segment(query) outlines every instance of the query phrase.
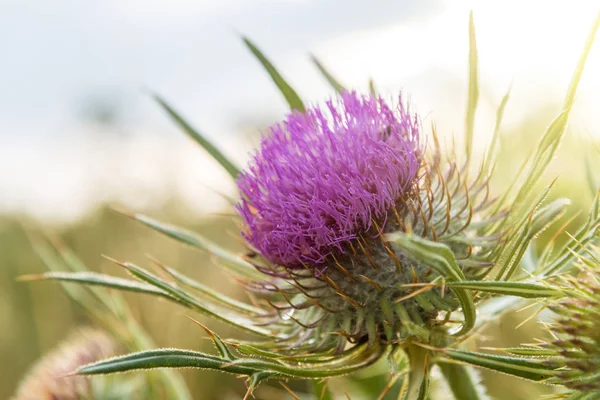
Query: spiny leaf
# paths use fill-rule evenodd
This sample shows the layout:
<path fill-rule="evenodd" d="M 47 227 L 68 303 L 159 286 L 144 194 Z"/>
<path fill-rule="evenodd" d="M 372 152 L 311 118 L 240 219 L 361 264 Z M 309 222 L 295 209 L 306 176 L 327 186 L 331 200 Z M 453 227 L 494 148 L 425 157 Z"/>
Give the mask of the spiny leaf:
<path fill-rule="evenodd" d="M 396 232 L 385 235 L 386 240 L 399 246 L 408 257 L 431 266 L 446 278 L 447 281 L 461 281 L 465 280 L 464 274 L 456 262 L 455 256 L 449 248 L 445 245 L 440 243 L 436 243 L 420 237 L 399 232 Z M 476 315 L 472 296 L 469 290 L 457 288 L 452 288 L 459 301 L 464 315 L 464 320 L 462 328 L 456 335 L 465 333 L 471 330 L 475 323 Z"/>
<path fill-rule="evenodd" d="M 571 109 L 573 105 L 576 93 L 589 53 L 593 45 L 597 31 L 600 27 L 600 11 L 596 17 L 581 54 L 574 72 L 565 97 L 562 111 L 547 129 L 541 140 L 531 164 L 530 171 L 526 177 L 525 181 L 515 199 L 514 203 L 519 204 L 528 197 L 536 182 L 542 174 L 554 155 L 562 138 Z"/>
<path fill-rule="evenodd" d="M 443 349 L 443 354 L 450 359 L 467 363 L 476 366 L 488 369 L 514 376 L 534 381 L 542 381 L 560 374 L 554 368 L 543 365 L 543 361 L 531 360 L 523 358 L 501 356 L 475 352 L 447 349 Z"/>
<path fill-rule="evenodd" d="M 188 136 L 198 143 L 203 148 L 230 174 L 233 179 L 236 179 L 239 173 L 239 169 L 218 149 L 203 135 L 195 129 L 174 109 L 164 100 L 159 95 L 155 94 L 153 96 L 158 103 L 170 116 Z"/>
<path fill-rule="evenodd" d="M 178 227 L 163 223 L 147 216 L 140 214 L 122 213 L 125 215 L 140 222 L 149 227 L 178 241 L 192 246 L 205 251 L 223 260 L 228 268 L 237 273 L 247 277 L 262 277 L 262 275 L 250 264 L 237 255 L 223 248 L 211 241 L 200 235 Z"/>
<path fill-rule="evenodd" d="M 206 301 L 202 302 L 186 292 L 155 276 L 142 268 L 130 263 L 121 263 L 114 261 L 118 264 L 124 267 L 134 276 L 160 289 L 179 301 L 181 303 L 197 311 L 222 321 L 243 330 L 256 334 L 264 336 L 272 336 L 271 331 L 261 327 L 255 326 L 251 320 L 238 314 L 232 310 L 228 310 Z"/>
<path fill-rule="evenodd" d="M 476 39 L 475 25 L 472 10 L 469 17 L 469 80 L 468 99 L 466 117 L 466 136 L 465 141 L 467 158 L 471 159 L 474 131 L 474 123 L 479 95 L 478 78 L 478 55 Z"/>
<path fill-rule="evenodd" d="M 83 284 L 101 286 L 109 288 L 148 294 L 162 296 L 174 300 L 169 294 L 150 285 L 132 280 L 120 278 L 93 272 L 47 272 L 37 275 L 24 275 L 17 278 L 21 281 L 32 281 L 53 280 L 65 282 L 71 282 Z"/>
<path fill-rule="evenodd" d="M 531 357 L 547 357 L 556 356 L 556 352 L 555 350 L 533 347 L 511 347 L 509 348 L 497 348 L 489 349 L 501 352 L 518 356 Z"/>
<path fill-rule="evenodd" d="M 75 371 L 75 374 L 84 375 L 93 375 L 126 372 L 138 370 L 147 370 L 159 368 L 190 368 L 211 369 L 219 371 L 250 376 L 255 373 L 261 371 L 256 369 L 237 365 L 231 365 L 229 361 L 216 356 L 190 350 L 174 349 L 159 349 L 155 350 L 148 350 L 129 354 L 104 360 L 84 366 Z"/>
<path fill-rule="evenodd" d="M 332 87 L 334 89 L 339 93 L 346 91 L 345 87 L 341 84 L 340 84 L 338 80 L 331 75 L 331 74 L 319 60 L 313 55 L 311 55 L 311 60 L 317 67 L 321 73 Z"/>
<path fill-rule="evenodd" d="M 575 256 L 571 250 L 576 250 L 576 255 L 580 248 L 583 248 L 596 237 L 598 227 L 600 224 L 600 189 L 594 199 L 586 223 L 582 225 L 574 235 L 569 235 L 569 239 L 561 248 L 560 252 L 553 257 L 546 265 L 541 265 L 538 272 L 542 272 L 547 276 L 564 269 Z M 550 256 L 544 253 L 541 258 L 545 259 Z M 550 248 L 545 251 L 550 252 Z"/>
<path fill-rule="evenodd" d="M 198 321 L 191 317 L 187 316 L 190 320 L 202 328 L 209 336 L 213 342 L 218 351 L 220 355 L 223 359 L 231 361 L 237 358 L 233 352 L 229 348 L 217 334 L 212 331 L 207 327 Z"/>
<path fill-rule="evenodd" d="M 255 307 L 243 302 L 229 297 L 189 277 L 173 268 L 172 268 L 161 263 L 156 260 L 153 260 L 156 264 L 164 270 L 175 279 L 184 285 L 194 289 L 201 293 L 201 294 L 211 298 L 228 307 L 230 307 L 239 311 L 251 314 L 259 314 L 264 313 L 262 309 Z"/>
<path fill-rule="evenodd" d="M 463 281 L 459 282 L 446 282 L 446 286 L 453 288 L 459 288 L 477 290 L 482 292 L 510 296 L 515 296 L 525 298 L 536 298 L 559 297 L 565 296 L 563 292 L 557 289 L 551 288 L 545 286 L 532 283 L 518 282 L 494 281 Z"/>
<path fill-rule="evenodd" d="M 246 45 L 267 71 L 271 78 L 285 98 L 291 109 L 304 112 L 305 108 L 299 96 L 280 74 L 274 66 L 263 54 L 250 39 L 246 37 L 241 37 Z"/>
<path fill-rule="evenodd" d="M 484 171 L 488 173 L 491 167 L 492 160 L 495 160 L 497 151 L 496 149 L 499 141 L 500 134 L 500 129 L 504 113 L 505 108 L 509 99 L 510 93 L 510 88 L 502 99 L 496 113 L 496 121 L 494 130 L 492 138 L 488 152 L 488 155 L 484 161 Z"/>
<path fill-rule="evenodd" d="M 496 276 L 496 280 L 502 280 L 507 281 L 512 277 L 532 240 L 549 226 L 562 216 L 570 202 L 568 199 L 558 199 L 547 205 L 537 210 L 536 209 L 546 197 L 547 192 L 549 189 L 548 187 L 540 196 L 528 219 L 523 218 L 520 224 L 517 228 L 507 244 L 500 257 L 499 266 L 499 270 Z"/>
<path fill-rule="evenodd" d="M 327 364 L 315 366 L 316 365 L 307 366 L 300 364 L 296 366 L 275 361 L 255 358 L 238 359 L 228 364 L 228 366 L 242 366 L 258 370 L 278 372 L 283 375 L 292 376 L 299 378 L 312 379 L 343 375 L 347 374 L 366 367 L 374 363 L 389 352 L 389 346 L 374 345 L 369 347 L 362 347 L 365 349 L 357 354 L 355 358 L 348 360 L 340 365 Z"/>

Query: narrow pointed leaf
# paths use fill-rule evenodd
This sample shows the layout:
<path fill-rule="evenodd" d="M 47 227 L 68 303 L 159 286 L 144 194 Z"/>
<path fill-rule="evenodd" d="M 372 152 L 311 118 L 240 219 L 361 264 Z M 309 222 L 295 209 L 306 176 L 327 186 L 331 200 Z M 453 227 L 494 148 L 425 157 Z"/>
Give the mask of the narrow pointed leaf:
<path fill-rule="evenodd" d="M 247 375 L 249 376 L 261 370 L 237 365 L 231 365 L 229 361 L 216 356 L 194 351 L 177 349 L 159 349 L 157 350 L 150 350 L 133 353 L 123 356 L 116 357 L 83 366 L 74 372 L 80 375 L 94 375 L 126 372 L 138 370 L 147 370 L 159 368 L 192 368 L 209 369 L 236 374 Z"/>
<path fill-rule="evenodd" d="M 167 266 L 163 264 L 160 264 L 161 267 L 179 282 L 187 286 L 196 290 L 202 294 L 227 306 L 236 309 L 236 310 L 252 314 L 261 314 L 265 311 L 261 309 L 229 297 L 189 277 L 173 268 Z"/>
<path fill-rule="evenodd" d="M 502 356 L 473 352 L 448 349 L 443 350 L 444 355 L 453 360 L 459 361 L 480 367 L 522 378 L 534 381 L 542 381 L 560 374 L 554 368 L 544 365 L 543 361 L 533 360 L 523 358 Z"/>
<path fill-rule="evenodd" d="M 334 89 L 339 93 L 341 93 L 346 90 L 344 86 L 340 84 L 338 80 L 331 75 L 331 74 L 319 60 L 313 55 L 311 55 L 311 60 L 317 67 L 321 73 L 332 87 Z"/>
<path fill-rule="evenodd" d="M 164 100 L 159 95 L 155 94 L 153 96 L 158 103 L 170 116 L 189 137 L 195 141 L 211 155 L 231 176 L 235 180 L 239 173 L 239 169 L 217 148 L 202 134 L 191 126 L 183 117 Z"/>
<path fill-rule="evenodd" d="M 207 301 L 201 301 L 189 294 L 165 281 L 160 279 L 147 271 L 130 263 L 121 264 L 125 268 L 133 275 L 141 280 L 150 284 L 160 289 L 187 306 L 197 311 L 222 321 L 243 330 L 256 334 L 264 336 L 268 336 L 273 335 L 271 331 L 261 327 L 255 326 L 251 320 L 231 310 L 227 310 Z"/>
<path fill-rule="evenodd" d="M 469 76 L 468 97 L 466 117 L 466 139 L 465 137 L 466 153 L 467 157 L 471 159 L 473 142 L 475 117 L 479 95 L 478 76 L 478 56 L 474 18 L 473 17 L 473 13 L 471 11 L 469 18 Z"/>
<path fill-rule="evenodd" d="M 531 192 L 535 183 L 543 173 L 553 157 L 563 136 L 570 112 L 574 102 L 577 89 L 582 76 L 585 64 L 594 42 L 596 34 L 600 26 L 600 13 L 599 11 L 592 26 L 572 77 L 567 93 L 566 93 L 562 111 L 547 129 L 541 140 L 536 153 L 532 161 L 530 170 L 520 190 L 515 199 L 515 203 L 518 204 L 527 198 Z"/>
<path fill-rule="evenodd" d="M 223 260 L 228 268 L 237 273 L 247 277 L 262 277 L 262 275 L 250 264 L 237 255 L 225 249 L 206 238 L 200 235 L 178 227 L 161 222 L 147 216 L 135 213 L 137 214 L 124 214 L 155 230 L 182 243 L 189 245 L 207 252 Z"/>
<path fill-rule="evenodd" d="M 270 76 L 273 81 L 285 98 L 291 109 L 304 112 L 305 108 L 300 98 L 293 88 L 287 83 L 274 66 L 249 38 L 245 37 L 241 37 L 246 45 L 263 66 Z"/>
<path fill-rule="evenodd" d="M 453 288 L 459 288 L 475 290 L 482 292 L 510 296 L 515 296 L 525 298 L 545 298 L 560 297 L 564 296 L 563 291 L 545 286 L 532 283 L 497 281 L 462 281 L 460 282 L 446 282 L 446 286 Z"/>
<path fill-rule="evenodd" d="M 52 280 L 64 282 L 69 282 L 106 287 L 109 288 L 148 294 L 166 297 L 173 300 L 169 294 L 150 285 L 133 280 L 120 278 L 93 272 L 48 272 L 38 275 L 25 275 L 18 278 L 22 281 L 33 281 Z"/>
<path fill-rule="evenodd" d="M 491 165 L 492 160 L 495 160 L 497 155 L 497 147 L 499 142 L 500 134 L 500 129 L 504 113 L 504 111 L 510 96 L 510 88 L 502 99 L 496 113 L 496 121 L 494 130 L 492 138 L 488 152 L 488 156 L 484 161 L 484 171 L 489 172 Z"/>

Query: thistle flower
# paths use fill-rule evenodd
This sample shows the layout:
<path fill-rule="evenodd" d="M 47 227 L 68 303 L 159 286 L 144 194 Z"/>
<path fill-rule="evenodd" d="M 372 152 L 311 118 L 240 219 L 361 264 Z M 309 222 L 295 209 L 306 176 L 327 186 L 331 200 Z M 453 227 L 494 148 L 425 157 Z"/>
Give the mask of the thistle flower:
<path fill-rule="evenodd" d="M 492 266 L 489 257 L 500 235 L 479 236 L 469 227 L 474 215 L 485 223 L 485 210 L 490 204 L 486 182 L 480 177 L 470 183 L 466 181 L 466 166 L 459 168 L 451 159 L 443 166 L 438 147 L 428 159 L 420 143 L 419 116 L 410 113 L 400 100 L 395 110 L 380 97 L 344 91 L 337 101 L 327 101 L 327 113 L 318 107 L 310 108 L 304 113 L 290 113 L 282 123 L 272 126 L 264 137 L 248 168 L 241 172 L 238 183 L 242 199 L 237 207 L 245 223 L 243 234 L 253 248 L 251 263 L 267 275 L 276 278 L 253 282 L 246 287 L 259 294 L 282 293 L 291 301 L 272 305 L 281 316 L 299 323 L 298 340 L 316 340 L 325 348 L 337 341 L 341 352 L 347 339 L 357 343 L 365 338 L 393 342 L 418 333 L 422 334 L 435 325 L 438 312 L 454 310 L 459 304 L 452 294 L 443 295 L 439 289 L 416 294 L 411 284 L 428 283 L 444 278 L 427 265 L 412 257 L 394 240 L 394 235 L 408 233 L 450 245 L 460 266 L 470 274 Z M 278 280 L 292 284 L 285 289 L 277 286 Z"/>
<path fill-rule="evenodd" d="M 477 167 L 472 152 L 473 127 L 477 98 L 477 54 L 473 18 L 470 22 L 470 82 L 464 158 L 441 147 L 434 128 L 429 136 L 401 99 L 394 107 L 375 94 L 362 95 L 346 90 L 317 61 L 317 66 L 340 95 L 323 106 L 306 107 L 270 62 L 248 39 L 243 39 L 271 75 L 293 111 L 268 129 L 247 168 L 241 171 L 162 99 L 156 99 L 175 121 L 236 179 L 241 196 L 236 208 L 247 251 L 235 254 L 200 235 L 134 213 L 129 216 L 172 238 L 213 254 L 243 286 L 251 302 L 242 302 L 214 290 L 155 260 L 166 279 L 134 264 L 117 262 L 137 280 L 131 280 L 84 272 L 44 274 L 43 278 L 105 286 L 158 296 L 261 337 L 255 341 L 224 340 L 204 326 L 219 352 L 219 356 L 181 349 L 146 350 L 88 365 L 78 370 L 83 376 L 144 368 L 177 367 L 209 368 L 248 377 L 248 396 L 263 379 L 319 379 L 348 374 L 387 357 L 391 373 L 408 380 L 408 399 L 427 398 L 430 364 L 438 362 L 456 398 L 475 399 L 479 398 L 470 374 L 454 361 L 494 369 L 537 381 L 556 376 L 557 368 L 546 364 L 455 349 L 482 323 L 499 315 L 490 305 L 499 296 L 532 299 L 561 297 L 564 291 L 533 282 L 518 272 L 526 252 L 534 238 L 564 214 L 568 202 L 564 198 L 544 205 L 550 185 L 535 198 L 533 190 L 560 143 L 584 64 L 600 19 L 596 23 L 575 72 L 561 113 L 540 139 L 540 144 L 511 188 L 490 197 L 489 183 L 499 131 L 497 127 L 488 155 Z M 567 247 L 532 269 L 539 278 L 569 267 L 574 257 Z M 589 221 L 573 238 L 584 244 L 594 239 L 590 233 L 600 224 L 600 196 Z M 498 128 L 508 94 L 498 110 Z M 512 301 L 502 307 L 508 309 L 518 303 Z"/>
<path fill-rule="evenodd" d="M 81 376 L 67 376 L 80 366 L 100 360 L 115 355 L 117 346 L 113 339 L 105 332 L 87 328 L 74 333 L 54 350 L 42 358 L 33 366 L 28 374 L 19 385 L 13 400 L 30 400 L 59 399 L 63 400 L 87 398 L 93 398 L 91 383 L 89 379 Z"/>

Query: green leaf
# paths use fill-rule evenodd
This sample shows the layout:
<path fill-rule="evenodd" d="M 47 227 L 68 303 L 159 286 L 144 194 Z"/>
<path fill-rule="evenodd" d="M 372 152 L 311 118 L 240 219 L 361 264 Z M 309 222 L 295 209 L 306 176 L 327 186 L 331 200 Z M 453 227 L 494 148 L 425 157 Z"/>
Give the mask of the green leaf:
<path fill-rule="evenodd" d="M 499 140 L 500 134 L 500 129 L 504 113 L 505 108 L 509 99 L 510 93 L 510 88 L 502 99 L 496 113 L 496 121 L 494 130 L 492 138 L 488 152 L 488 155 L 484 161 L 484 172 L 489 173 L 491 166 L 492 160 L 496 159 L 497 148 Z"/>
<path fill-rule="evenodd" d="M 545 366 L 541 360 L 531 360 L 523 358 L 502 356 L 473 352 L 449 349 L 441 350 L 445 356 L 452 360 L 459 361 L 472 365 L 518 377 L 534 381 L 542 381 L 557 375 L 560 372 L 551 367 Z M 442 357 L 439 361 L 444 361 Z"/>
<path fill-rule="evenodd" d="M 225 249 L 206 238 L 200 235 L 172 225 L 166 224 L 144 215 L 140 214 L 122 213 L 125 215 L 165 235 L 182 243 L 189 245 L 207 252 L 217 257 L 225 262 L 225 266 L 231 269 L 232 271 L 244 276 L 252 278 L 263 278 L 264 276 L 260 273 L 250 264 L 237 255 Z"/>
<path fill-rule="evenodd" d="M 369 80 L 369 90 L 372 96 L 377 96 L 377 92 L 374 81 L 371 77 Z"/>
<path fill-rule="evenodd" d="M 271 337 L 273 333 L 269 330 L 255 325 L 252 320 L 233 311 L 225 309 L 207 301 L 201 301 L 186 292 L 155 276 L 142 268 L 130 263 L 117 263 L 125 268 L 134 276 L 162 290 L 186 306 L 204 314 L 246 331 L 263 336 Z"/>
<path fill-rule="evenodd" d="M 468 97 L 466 117 L 466 136 L 465 141 L 467 158 L 471 159 L 474 131 L 474 123 L 479 95 L 478 76 L 478 55 L 476 39 L 475 25 L 472 10 L 469 17 L 469 80 Z"/>
<path fill-rule="evenodd" d="M 474 382 L 466 367 L 458 364 L 440 363 L 439 366 L 441 371 L 445 378 L 447 383 L 453 394 L 455 399 L 460 400 L 480 400 L 480 395 L 477 389 L 478 384 Z"/>
<path fill-rule="evenodd" d="M 203 135 L 189 124 L 182 116 L 157 94 L 153 94 L 154 98 L 158 103 L 170 116 L 189 137 L 195 141 L 211 155 L 231 176 L 235 180 L 239 173 L 239 169 L 219 150 Z"/>
<path fill-rule="evenodd" d="M 296 111 L 305 112 L 305 108 L 300 98 L 291 86 L 287 83 L 274 66 L 263 54 L 250 39 L 246 37 L 241 37 L 246 45 L 267 71 L 271 78 L 285 98 L 291 109 Z"/>
<path fill-rule="evenodd" d="M 513 203 L 520 204 L 528 197 L 535 184 L 547 167 L 554 155 L 563 136 L 570 112 L 573 105 L 577 89 L 590 51 L 593 45 L 597 31 L 600 26 L 600 13 L 598 13 L 594 22 L 583 49 L 574 72 L 568 89 L 565 98 L 562 111 L 551 124 L 546 131 L 541 140 L 531 164 L 529 172 Z"/>
<path fill-rule="evenodd" d="M 543 193 L 536 205 L 529 218 L 522 221 L 526 225 L 517 228 L 516 232 L 511 237 L 502 254 L 498 263 L 500 267 L 495 280 L 503 280 L 507 281 L 512 277 L 532 240 L 563 215 L 567 207 L 571 202 L 567 199 L 558 199 L 536 211 L 534 210 L 542 201 L 547 196 Z"/>
<path fill-rule="evenodd" d="M 509 296 L 515 296 L 523 298 L 546 298 L 561 297 L 565 295 L 562 291 L 533 283 L 497 281 L 463 281 L 459 282 L 446 282 L 446 286 L 453 288 L 459 288 L 475 290 L 483 292 Z"/>
<path fill-rule="evenodd" d="M 175 299 L 165 292 L 154 287 L 154 286 L 132 280 L 120 278 L 98 273 L 90 272 L 48 272 L 38 275 L 24 275 L 17 278 L 21 281 L 31 281 L 54 280 L 64 282 L 70 282 L 90 285 L 101 286 L 109 288 L 148 294 L 162 296 L 174 301 Z"/>
<path fill-rule="evenodd" d="M 235 309 L 235 310 L 251 314 L 261 314 L 265 311 L 261 309 L 229 297 L 189 277 L 173 268 L 172 268 L 161 263 L 156 260 L 153 260 L 156 264 L 164 270 L 176 280 L 186 286 L 196 290 L 200 293 L 228 307 Z"/>
<path fill-rule="evenodd" d="M 75 371 L 76 374 L 83 375 L 94 375 L 126 372 L 138 370 L 147 370 L 159 368 L 190 368 L 211 369 L 219 371 L 250 376 L 255 373 L 262 371 L 244 366 L 232 365 L 229 361 L 216 356 L 194 351 L 178 349 L 158 349 L 156 350 L 148 350 L 129 354 L 104 360 L 84 366 Z"/>
<path fill-rule="evenodd" d="M 340 84 L 338 80 L 331 75 L 331 74 L 319 60 L 313 55 L 311 55 L 311 60 L 317 67 L 321 73 L 332 87 L 335 90 L 339 93 L 346 91 L 345 87 L 341 84 Z"/>
<path fill-rule="evenodd" d="M 572 261 L 577 253 L 596 237 L 598 228 L 600 224 L 600 191 L 598 191 L 592 203 L 587 220 L 577 231 L 574 235 L 569 235 L 569 239 L 565 244 L 561 246 L 561 250 L 547 263 L 541 264 L 538 273 L 543 273 L 546 277 L 556 272 L 560 272 L 568 266 L 570 261 Z M 547 259 L 552 248 L 548 248 L 542 256 L 543 259 Z M 575 254 L 571 251 L 574 250 Z"/>
<path fill-rule="evenodd" d="M 553 350 L 546 349 L 534 347 L 511 347 L 509 348 L 496 348 L 492 350 L 494 350 L 514 355 L 518 356 L 529 357 L 548 357 L 557 356 L 557 351 Z"/>
<path fill-rule="evenodd" d="M 267 360 L 255 358 L 238 359 L 228 364 L 234 366 L 242 366 L 258 370 L 278 372 L 283 375 L 309 379 L 324 378 L 348 374 L 371 365 L 388 354 L 390 350 L 390 346 L 383 346 L 377 344 L 370 346 L 361 345 L 352 358 L 348 358 L 341 362 L 338 359 L 328 363 L 306 365 L 300 364 L 296 365 L 292 365 L 272 360 Z"/>
<path fill-rule="evenodd" d="M 207 327 L 198 321 L 188 316 L 188 318 L 203 329 L 209 336 L 216 348 L 222 358 L 226 360 L 230 361 L 234 360 L 238 358 L 229 348 L 217 334 L 212 331 Z"/>
<path fill-rule="evenodd" d="M 433 242 L 420 237 L 399 232 L 384 235 L 386 240 L 400 247 L 402 251 L 410 258 L 416 261 L 425 263 L 433 268 L 446 278 L 447 281 L 464 281 L 465 279 L 463 272 L 457 264 L 455 257 L 451 250 L 444 244 Z M 471 330 L 475 323 L 476 313 L 472 296 L 469 290 L 458 288 L 452 288 L 458 299 L 464 315 L 464 319 L 462 329 L 454 335 L 463 334 Z"/>

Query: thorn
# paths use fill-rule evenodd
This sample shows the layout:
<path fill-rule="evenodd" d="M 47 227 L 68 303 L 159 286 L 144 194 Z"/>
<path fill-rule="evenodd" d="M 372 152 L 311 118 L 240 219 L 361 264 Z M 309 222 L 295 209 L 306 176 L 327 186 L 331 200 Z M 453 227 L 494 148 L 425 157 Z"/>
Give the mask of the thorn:
<path fill-rule="evenodd" d="M 117 260 L 107 255 L 103 254 L 100 256 L 111 262 L 117 265 L 124 267 L 124 268 L 129 269 L 130 267 L 128 264 Z"/>
<path fill-rule="evenodd" d="M 300 400 L 300 398 L 286 385 L 282 382 L 281 381 L 279 382 L 282 387 L 295 399 L 293 400 Z"/>
<path fill-rule="evenodd" d="M 21 275 L 15 278 L 15 281 L 20 282 L 26 282 L 43 280 L 47 280 L 48 278 L 43 274 L 29 274 L 25 275 Z"/>
<path fill-rule="evenodd" d="M 184 316 L 205 330 L 205 332 L 209 335 L 212 340 L 216 339 L 214 332 L 213 332 L 203 324 L 197 320 L 190 316 L 186 314 L 184 314 Z"/>

